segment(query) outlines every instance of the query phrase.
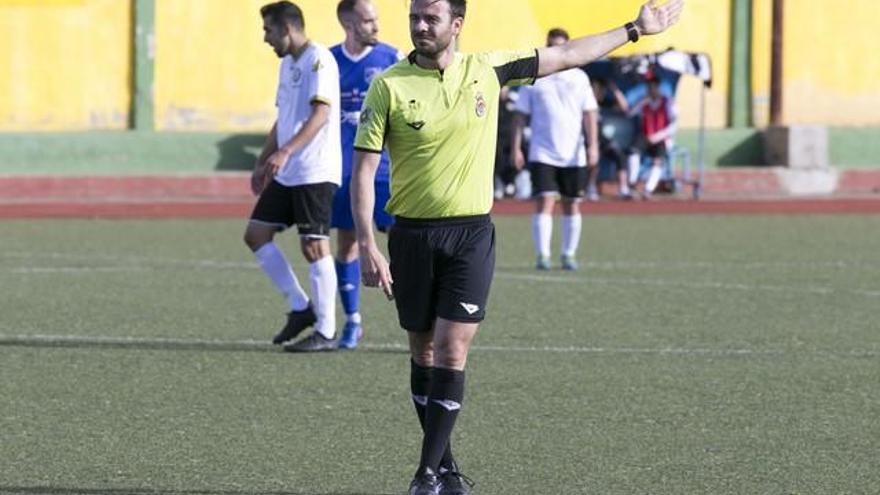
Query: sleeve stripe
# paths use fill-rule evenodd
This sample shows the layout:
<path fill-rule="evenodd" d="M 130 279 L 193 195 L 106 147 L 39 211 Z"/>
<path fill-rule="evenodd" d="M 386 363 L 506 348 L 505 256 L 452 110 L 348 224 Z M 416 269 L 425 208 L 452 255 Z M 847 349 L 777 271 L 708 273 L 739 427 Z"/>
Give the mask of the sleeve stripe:
<path fill-rule="evenodd" d="M 354 146 L 354 150 L 367 153 L 380 154 L 382 154 L 382 150 L 376 150 L 358 146 Z"/>
<path fill-rule="evenodd" d="M 319 96 L 314 96 L 310 101 L 311 104 L 319 103 L 329 105 L 331 105 L 331 101 L 329 99 Z"/>
<path fill-rule="evenodd" d="M 513 61 L 503 65 L 495 67 L 496 74 L 499 80 L 500 86 L 505 86 L 511 81 L 522 81 L 526 83 L 532 82 L 537 79 L 539 64 L 537 48 L 534 56 Z"/>

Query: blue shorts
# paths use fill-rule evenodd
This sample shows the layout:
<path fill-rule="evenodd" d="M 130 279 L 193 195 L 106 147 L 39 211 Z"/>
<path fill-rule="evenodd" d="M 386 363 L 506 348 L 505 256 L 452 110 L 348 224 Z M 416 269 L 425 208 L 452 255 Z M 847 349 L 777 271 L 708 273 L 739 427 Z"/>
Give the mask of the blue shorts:
<path fill-rule="evenodd" d="M 344 230 L 353 230 L 355 228 L 351 205 L 350 190 L 351 178 L 345 178 L 342 185 L 336 192 L 333 204 L 331 227 Z M 393 217 L 384 210 L 384 208 L 390 197 L 390 186 L 388 181 L 377 181 L 374 183 L 375 199 L 373 218 L 376 225 L 379 230 L 384 231 L 393 224 Z"/>

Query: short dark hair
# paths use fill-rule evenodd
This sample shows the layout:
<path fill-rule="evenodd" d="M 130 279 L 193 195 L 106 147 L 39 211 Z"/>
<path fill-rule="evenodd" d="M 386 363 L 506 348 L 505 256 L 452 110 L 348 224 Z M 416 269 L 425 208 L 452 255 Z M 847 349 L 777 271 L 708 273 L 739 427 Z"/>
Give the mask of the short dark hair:
<path fill-rule="evenodd" d="M 353 13 L 357 5 L 360 0 L 342 0 L 338 3 L 336 13 L 337 13 L 337 17 L 341 20 L 344 15 Z"/>
<path fill-rule="evenodd" d="M 559 37 L 563 38 L 567 41 L 570 40 L 569 33 L 565 30 L 561 28 L 554 28 L 549 30 L 547 34 L 547 38 L 554 38 Z"/>
<path fill-rule="evenodd" d="M 448 4 L 453 18 L 458 17 L 464 18 L 466 14 L 466 10 L 467 6 L 466 4 L 466 0 L 445 0 Z"/>
<path fill-rule="evenodd" d="M 290 24 L 302 31 L 305 27 L 305 23 L 303 14 L 301 9 L 293 3 L 286 0 L 284 0 L 264 5 L 260 10 L 262 18 L 269 18 L 273 24 L 278 25 Z"/>
<path fill-rule="evenodd" d="M 449 4 L 453 17 L 459 17 L 464 18 L 466 14 L 466 10 L 467 6 L 466 4 L 466 0 L 446 0 Z"/>

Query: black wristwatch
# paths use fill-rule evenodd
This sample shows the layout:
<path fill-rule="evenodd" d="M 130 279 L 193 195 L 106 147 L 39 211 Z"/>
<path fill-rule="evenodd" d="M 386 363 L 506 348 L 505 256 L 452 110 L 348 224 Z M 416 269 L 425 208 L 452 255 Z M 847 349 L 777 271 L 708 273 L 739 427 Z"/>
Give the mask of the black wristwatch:
<path fill-rule="evenodd" d="M 634 43 L 639 40 L 640 34 L 639 30 L 633 22 L 629 22 L 624 25 L 627 32 L 628 40 Z"/>

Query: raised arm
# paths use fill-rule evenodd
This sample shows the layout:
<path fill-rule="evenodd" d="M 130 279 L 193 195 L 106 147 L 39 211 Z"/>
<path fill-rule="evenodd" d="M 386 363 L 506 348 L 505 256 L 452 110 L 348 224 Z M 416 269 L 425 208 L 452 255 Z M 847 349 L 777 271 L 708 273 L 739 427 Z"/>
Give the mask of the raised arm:
<path fill-rule="evenodd" d="M 638 18 L 632 23 L 606 32 L 573 39 L 562 45 L 538 48 L 538 77 L 542 77 L 553 73 L 572 68 L 580 67 L 600 58 L 631 40 L 635 41 L 641 36 L 661 33 L 678 21 L 683 7 L 683 0 L 671 0 L 660 6 L 656 0 L 650 0 L 641 7 Z"/>

